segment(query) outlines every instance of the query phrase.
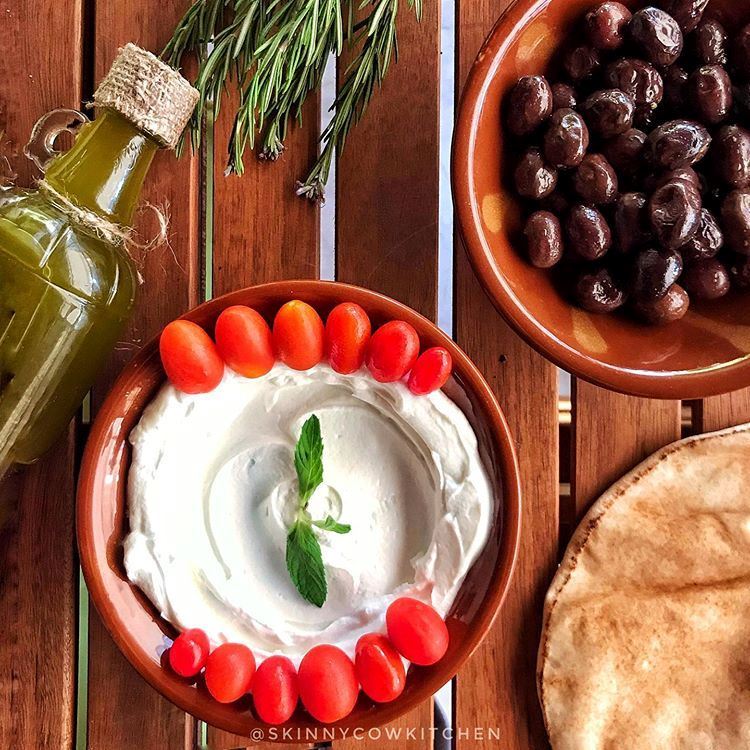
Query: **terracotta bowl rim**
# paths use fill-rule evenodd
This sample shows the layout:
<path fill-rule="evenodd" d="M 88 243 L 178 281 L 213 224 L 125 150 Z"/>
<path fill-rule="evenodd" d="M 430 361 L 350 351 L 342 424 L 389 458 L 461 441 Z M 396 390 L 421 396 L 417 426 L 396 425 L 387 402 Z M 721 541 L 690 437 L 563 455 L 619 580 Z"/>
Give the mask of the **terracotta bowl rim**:
<path fill-rule="evenodd" d="M 562 369 L 602 387 L 630 395 L 664 399 L 699 399 L 728 392 L 750 384 L 750 356 L 712 368 L 661 372 L 633 369 L 610 364 L 573 348 L 541 324 L 519 300 L 496 262 L 483 229 L 472 166 L 477 158 L 476 136 L 485 100 L 499 66 L 512 43 L 541 11 L 559 0 L 515 0 L 500 16 L 482 46 L 471 68 L 459 102 L 452 143 L 451 174 L 453 200 L 458 220 L 458 228 L 470 261 L 483 287 L 499 312 L 521 337 L 540 353 Z"/>
<path fill-rule="evenodd" d="M 455 371 L 460 374 L 462 386 L 476 398 L 481 414 L 476 417 L 489 428 L 490 438 L 495 445 L 502 483 L 502 526 L 499 537 L 498 556 L 489 587 L 483 597 L 481 611 L 474 615 L 462 638 L 453 670 L 441 662 L 429 669 L 419 688 L 388 704 L 380 704 L 359 716 L 360 721 L 354 725 L 351 720 L 357 717 L 357 709 L 346 719 L 330 725 L 309 724 L 319 729 L 335 730 L 344 726 L 376 727 L 394 720 L 428 698 L 454 675 L 476 649 L 488 632 L 499 612 L 507 594 L 517 558 L 521 529 L 521 498 L 520 477 L 515 447 L 507 422 L 494 394 L 479 370 L 458 345 L 426 317 L 385 295 L 360 287 L 339 282 L 316 280 L 294 280 L 256 285 L 231 292 L 203 303 L 181 316 L 188 319 L 208 309 L 216 313 L 233 304 L 240 304 L 246 295 L 253 293 L 282 298 L 304 297 L 306 293 L 325 296 L 333 302 L 342 301 L 337 292 L 350 290 L 359 300 L 366 299 L 403 318 L 431 330 L 429 334 L 452 353 Z M 257 719 L 248 711 L 242 711 L 242 727 L 221 718 L 221 705 L 193 690 L 190 700 L 185 700 L 176 687 L 178 679 L 163 669 L 154 669 L 153 661 L 128 633 L 128 627 L 109 598 L 107 585 L 99 568 L 95 549 L 93 515 L 99 505 L 94 495 L 94 479 L 103 448 L 108 444 L 111 420 L 104 417 L 118 400 L 131 372 L 141 370 L 158 349 L 158 334 L 141 348 L 120 373 L 93 422 L 82 458 L 78 485 L 76 515 L 77 538 L 81 565 L 90 596 L 106 628 L 120 650 L 151 687 L 183 710 L 220 729 L 241 734 L 258 727 L 267 730 L 272 728 Z M 285 741 L 280 736 L 276 739 L 266 737 L 265 741 Z M 130 410 L 126 407 L 118 410 L 120 414 Z M 144 606 L 132 594 L 138 607 Z"/>

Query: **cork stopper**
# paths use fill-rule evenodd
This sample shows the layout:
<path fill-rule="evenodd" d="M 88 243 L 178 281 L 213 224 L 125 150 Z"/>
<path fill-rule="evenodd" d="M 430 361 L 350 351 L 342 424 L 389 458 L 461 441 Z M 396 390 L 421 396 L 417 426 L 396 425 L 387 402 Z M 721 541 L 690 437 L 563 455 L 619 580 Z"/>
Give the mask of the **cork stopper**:
<path fill-rule="evenodd" d="M 152 54 L 129 42 L 121 48 L 108 73 L 94 93 L 94 104 L 100 108 L 108 108 L 116 111 L 163 146 L 174 148 L 195 107 L 200 94 L 179 73 Z"/>

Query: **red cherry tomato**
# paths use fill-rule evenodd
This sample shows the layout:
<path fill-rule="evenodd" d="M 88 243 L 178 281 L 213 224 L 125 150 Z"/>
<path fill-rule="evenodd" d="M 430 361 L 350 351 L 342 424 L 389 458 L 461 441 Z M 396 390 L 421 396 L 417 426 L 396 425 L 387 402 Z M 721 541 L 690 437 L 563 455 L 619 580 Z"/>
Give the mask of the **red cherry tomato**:
<path fill-rule="evenodd" d="M 347 655 L 339 648 L 331 645 L 314 646 L 303 658 L 299 670 L 299 691 L 303 704 L 309 713 L 320 722 L 329 723 L 342 719 L 352 711 L 357 700 L 359 689 L 354 665 Z"/>
<path fill-rule="evenodd" d="M 451 374 L 452 366 L 452 358 L 449 352 L 443 347 L 433 347 L 420 354 L 410 373 L 407 383 L 410 390 L 416 395 L 425 395 L 443 387 Z"/>
<path fill-rule="evenodd" d="M 208 657 L 205 670 L 205 681 L 207 689 L 214 699 L 222 703 L 230 703 L 236 701 L 249 691 L 255 670 L 255 659 L 251 650 L 246 645 L 231 643 L 226 643 L 217 647 Z"/>
<path fill-rule="evenodd" d="M 286 722 L 293 714 L 297 705 L 299 693 L 297 673 L 291 661 L 286 657 L 278 655 L 268 657 L 262 662 L 255 673 L 252 684 L 252 690 L 255 709 L 260 719 L 269 724 L 277 725 Z"/>
<path fill-rule="evenodd" d="M 357 642 L 355 654 L 355 667 L 357 676 L 364 692 L 372 699 L 377 702 L 390 702 L 399 696 L 404 689 L 406 676 L 404 665 L 397 651 L 385 636 L 377 633 L 372 633 L 362 636 Z"/>
<path fill-rule="evenodd" d="M 213 390 L 221 381 L 224 371 L 224 363 L 209 335 L 199 325 L 187 320 L 177 320 L 168 324 L 162 332 L 159 344 L 162 363 L 168 378 L 181 391 L 191 394 L 203 393 Z"/>
<path fill-rule="evenodd" d="M 449 640 L 447 627 L 436 611 L 431 607 L 413 598 L 403 597 L 394 601 L 389 607 L 386 613 L 386 624 L 389 638 L 397 650 L 408 660 L 418 665 L 429 666 L 440 660 L 447 651 Z"/>
<path fill-rule="evenodd" d="M 273 367 L 275 360 L 271 331 L 263 317 L 256 311 L 246 306 L 236 305 L 225 309 L 217 320 L 215 330 L 216 346 L 225 363 L 236 372 L 248 378 L 254 378 L 264 375 Z"/>
<path fill-rule="evenodd" d="M 341 303 L 334 308 L 328 316 L 325 327 L 326 345 L 326 354 L 332 368 L 337 372 L 344 374 L 349 374 L 354 372 L 362 366 L 371 332 L 371 324 L 369 318 L 363 308 L 355 303 Z"/>
<path fill-rule="evenodd" d="M 281 307 L 276 315 L 273 325 L 273 340 L 279 359 L 294 370 L 306 370 L 319 363 L 323 356 L 324 327 L 320 316 L 310 305 L 298 300 L 292 300 Z"/>
<path fill-rule="evenodd" d="M 209 639 L 205 632 L 199 629 L 187 629 L 177 637 L 169 650 L 169 663 L 174 672 L 183 677 L 191 677 L 197 674 L 205 665 L 210 649 Z"/>
<path fill-rule="evenodd" d="M 419 353 L 420 344 L 418 334 L 411 325 L 403 321 L 390 321 L 382 326 L 372 335 L 367 354 L 367 365 L 374 379 L 380 382 L 394 382 L 402 379 L 413 366 Z"/>

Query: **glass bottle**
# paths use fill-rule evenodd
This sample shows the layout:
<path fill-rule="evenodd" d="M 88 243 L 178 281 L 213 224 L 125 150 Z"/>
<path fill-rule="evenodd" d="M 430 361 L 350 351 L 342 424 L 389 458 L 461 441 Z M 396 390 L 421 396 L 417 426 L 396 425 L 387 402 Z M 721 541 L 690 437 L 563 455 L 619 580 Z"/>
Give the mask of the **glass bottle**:
<path fill-rule="evenodd" d="M 174 146 L 192 111 L 198 93 L 175 71 L 133 44 L 124 47 L 94 97 L 98 118 L 91 123 L 80 113 L 60 110 L 43 118 L 36 126 L 29 153 L 45 171 L 37 190 L 7 189 L 0 191 L 0 478 L 15 464 L 29 464 L 41 456 L 64 431 L 114 346 L 134 304 L 138 275 L 123 239 L 132 222 L 141 187 L 157 148 Z M 79 124 L 72 149 L 59 155 L 51 150 L 55 137 L 63 130 L 68 130 L 71 117 Z"/>

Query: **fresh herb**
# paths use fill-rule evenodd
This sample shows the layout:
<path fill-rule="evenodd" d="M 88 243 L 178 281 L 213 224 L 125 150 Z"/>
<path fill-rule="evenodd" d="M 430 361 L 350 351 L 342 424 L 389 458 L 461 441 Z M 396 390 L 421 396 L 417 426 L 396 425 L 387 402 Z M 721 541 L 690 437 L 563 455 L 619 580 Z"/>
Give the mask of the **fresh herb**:
<path fill-rule="evenodd" d="M 303 105 L 310 91 L 319 88 L 329 55 L 341 56 L 345 48 L 352 58 L 344 73 L 344 80 L 332 108 L 333 118 L 321 136 L 322 150 L 305 180 L 297 185 L 297 194 L 322 202 L 334 154 L 342 150 L 348 133 L 364 113 L 376 86 L 380 85 L 397 50 L 396 23 L 399 0 L 196 0 L 179 24 L 161 56 L 176 67 L 187 52 L 196 53 L 200 62 L 196 83 L 201 96 L 191 124 L 194 148 L 199 145 L 202 124 L 210 108 L 217 116 L 229 81 L 233 81 L 240 95 L 230 139 L 227 171 L 243 174 L 243 156 L 247 148 L 255 149 L 260 159 L 275 160 L 283 150 L 290 118 L 300 121 Z M 420 20 L 423 0 L 406 0 Z"/>
<path fill-rule="evenodd" d="M 327 585 L 320 545 L 309 522 L 304 519 L 297 519 L 288 532 L 286 550 L 286 562 L 288 571 L 293 583 L 303 598 L 318 607 L 322 607 L 327 597 Z"/>
<path fill-rule="evenodd" d="M 351 526 L 347 524 L 342 524 L 336 521 L 329 515 L 322 521 L 313 521 L 314 525 L 322 530 L 329 531 L 340 534 L 346 534 L 351 530 Z"/>
<path fill-rule="evenodd" d="M 305 509 L 310 498 L 323 479 L 323 444 L 319 419 L 315 414 L 307 419 L 302 428 L 300 436 L 295 448 L 294 461 L 298 480 L 301 508 Z"/>
<path fill-rule="evenodd" d="M 286 548 L 286 564 L 291 579 L 301 596 L 315 606 L 322 607 L 327 597 L 327 584 L 320 545 L 312 527 L 340 534 L 348 533 L 352 527 L 338 522 L 328 514 L 324 520 L 313 520 L 307 508 L 309 501 L 315 490 L 323 482 L 323 445 L 319 419 L 315 414 L 305 421 L 295 448 L 294 460 L 299 489 L 299 501 L 296 517 L 288 532 Z"/>

